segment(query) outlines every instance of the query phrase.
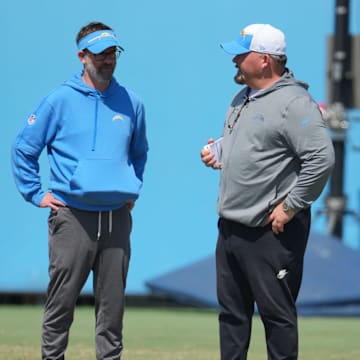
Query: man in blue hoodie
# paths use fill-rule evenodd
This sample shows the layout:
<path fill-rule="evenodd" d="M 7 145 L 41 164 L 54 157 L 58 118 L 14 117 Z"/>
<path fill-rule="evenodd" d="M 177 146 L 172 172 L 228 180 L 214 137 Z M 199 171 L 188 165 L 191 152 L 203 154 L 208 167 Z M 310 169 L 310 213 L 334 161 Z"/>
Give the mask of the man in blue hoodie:
<path fill-rule="evenodd" d="M 141 188 L 148 147 L 146 135 L 144 106 L 136 95 L 119 84 L 113 76 L 118 57 L 123 50 L 119 43 L 113 30 L 105 24 L 94 22 L 82 27 L 76 38 L 79 59 L 83 65 L 82 71 L 50 93 L 28 118 L 23 128 L 19 133 L 12 147 L 12 164 L 16 185 L 25 199 L 36 206 L 50 209 L 48 222 L 49 232 L 49 282 L 43 322 L 42 341 L 42 359 L 64 359 L 76 302 L 83 286 L 92 270 L 96 320 L 96 359 L 120 359 L 122 348 L 122 326 L 124 307 L 124 293 L 130 257 L 130 235 L 132 224 L 130 212 Z M 39 156 L 46 146 L 50 167 L 50 180 L 48 189 L 44 189 L 39 174 Z"/>
<path fill-rule="evenodd" d="M 222 140 L 216 143 L 222 145 L 221 159 L 217 159 L 209 148 L 213 140 L 201 152 L 201 158 L 205 165 L 221 171 L 220 187 L 217 207 L 219 215 L 219 233 L 216 250 L 217 292 L 220 309 L 219 319 L 221 360 L 246 360 L 250 341 L 252 316 L 255 302 L 264 325 L 267 345 L 268 360 L 296 360 L 298 356 L 298 336 L 296 302 L 301 283 L 303 268 L 303 260 L 310 228 L 310 207 L 320 194 L 329 178 L 334 162 L 334 152 L 328 130 L 317 105 L 308 92 L 306 84 L 295 79 L 291 71 L 286 68 L 286 45 L 284 33 L 268 24 L 252 24 L 243 29 L 235 40 L 221 45 L 224 51 L 232 56 L 237 70 L 235 81 L 244 87 L 236 94 L 229 107 L 225 121 Z"/>

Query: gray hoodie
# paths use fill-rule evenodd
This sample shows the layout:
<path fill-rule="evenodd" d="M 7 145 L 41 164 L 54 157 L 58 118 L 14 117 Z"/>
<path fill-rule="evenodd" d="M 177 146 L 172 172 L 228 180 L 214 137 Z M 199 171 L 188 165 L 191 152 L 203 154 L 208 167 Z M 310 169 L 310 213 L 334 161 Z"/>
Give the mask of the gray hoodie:
<path fill-rule="evenodd" d="M 219 216 L 250 226 L 260 226 L 278 203 L 285 199 L 290 208 L 297 212 L 310 206 L 320 195 L 330 175 L 334 162 L 334 151 L 327 127 L 315 102 L 307 91 L 307 85 L 295 79 L 290 71 L 286 71 L 282 78 L 268 88 L 258 92 L 249 98 L 249 88 L 245 87 L 236 94 L 227 113 L 222 143 L 222 166 L 218 206 Z"/>

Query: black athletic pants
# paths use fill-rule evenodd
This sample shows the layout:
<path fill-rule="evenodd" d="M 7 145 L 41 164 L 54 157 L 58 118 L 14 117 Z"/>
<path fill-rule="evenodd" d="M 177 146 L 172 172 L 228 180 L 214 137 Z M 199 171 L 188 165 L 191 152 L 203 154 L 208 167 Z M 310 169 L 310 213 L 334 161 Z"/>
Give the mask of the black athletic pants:
<path fill-rule="evenodd" d="M 283 233 L 276 235 L 271 231 L 271 225 L 253 228 L 235 222 L 220 218 L 218 223 L 219 233 L 216 251 L 217 283 L 217 292 L 220 309 L 219 317 L 221 360 L 246 360 L 250 341 L 252 318 L 254 311 L 254 303 L 256 303 L 264 326 L 267 346 L 268 360 L 296 360 L 298 356 L 298 337 L 297 314 L 295 303 L 300 287 L 303 270 L 303 259 L 310 228 L 310 208 L 299 213 L 286 225 Z"/>

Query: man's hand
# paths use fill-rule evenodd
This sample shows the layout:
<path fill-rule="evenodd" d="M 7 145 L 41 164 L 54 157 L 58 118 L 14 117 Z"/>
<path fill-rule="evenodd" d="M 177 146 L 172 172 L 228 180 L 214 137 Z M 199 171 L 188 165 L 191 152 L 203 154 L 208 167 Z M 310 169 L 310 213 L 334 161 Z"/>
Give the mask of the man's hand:
<path fill-rule="evenodd" d="M 217 163 L 215 156 L 210 150 L 206 149 L 203 148 L 200 153 L 201 159 L 204 164 L 208 167 L 212 167 L 214 169 L 221 169 L 222 165 L 221 163 Z M 211 138 L 208 140 L 208 144 L 215 142 L 213 141 L 215 140 Z"/>
<path fill-rule="evenodd" d="M 55 211 L 56 211 L 61 207 L 65 207 L 66 205 L 54 197 L 51 192 L 47 192 L 41 201 L 39 206 L 42 208 L 44 208 L 48 207 Z"/>
<path fill-rule="evenodd" d="M 277 235 L 283 232 L 285 224 L 292 220 L 292 219 L 295 215 L 296 214 L 292 211 L 284 212 L 283 207 L 283 202 L 282 202 L 276 206 L 273 210 L 268 219 L 268 220 L 266 224 L 272 223 L 272 231 Z"/>

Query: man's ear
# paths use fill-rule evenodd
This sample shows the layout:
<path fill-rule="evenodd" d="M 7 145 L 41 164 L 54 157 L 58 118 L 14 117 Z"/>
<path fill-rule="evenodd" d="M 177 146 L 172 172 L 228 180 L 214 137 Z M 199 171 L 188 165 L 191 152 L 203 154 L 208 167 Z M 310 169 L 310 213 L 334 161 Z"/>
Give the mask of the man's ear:
<path fill-rule="evenodd" d="M 83 50 L 79 50 L 77 55 L 78 55 L 79 60 L 84 64 L 85 64 L 85 57 L 86 55 L 84 51 Z"/>
<path fill-rule="evenodd" d="M 263 54 L 263 62 L 268 65 L 269 63 L 270 65 L 271 60 L 271 56 L 268 54 Z"/>
<path fill-rule="evenodd" d="M 262 57 L 262 68 L 264 69 L 268 69 L 272 67 L 272 65 L 271 65 L 273 60 L 272 59 L 270 55 L 268 54 L 262 54 L 261 59 Z"/>

